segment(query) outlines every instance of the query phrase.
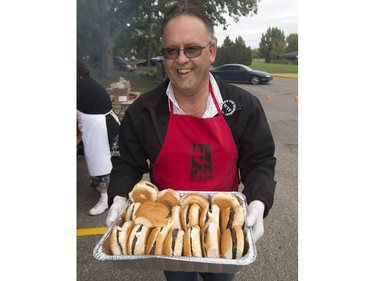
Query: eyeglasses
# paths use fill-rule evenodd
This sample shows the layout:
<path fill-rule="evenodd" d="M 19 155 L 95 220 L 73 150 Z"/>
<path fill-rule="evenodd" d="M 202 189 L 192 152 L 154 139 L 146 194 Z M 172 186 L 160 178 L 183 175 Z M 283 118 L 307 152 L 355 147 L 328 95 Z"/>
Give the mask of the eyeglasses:
<path fill-rule="evenodd" d="M 181 50 L 184 52 L 185 56 L 189 58 L 193 58 L 197 57 L 201 55 L 203 49 L 207 47 L 211 44 L 211 42 L 204 46 L 205 47 L 197 46 L 191 46 L 179 49 L 180 48 L 162 48 L 161 51 L 162 55 L 167 59 L 177 59 L 180 53 L 180 49 Z"/>

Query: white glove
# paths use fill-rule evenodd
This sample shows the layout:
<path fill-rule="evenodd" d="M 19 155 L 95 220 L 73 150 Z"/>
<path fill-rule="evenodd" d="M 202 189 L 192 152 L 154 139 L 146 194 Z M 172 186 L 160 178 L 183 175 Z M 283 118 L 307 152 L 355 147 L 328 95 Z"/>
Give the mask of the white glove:
<path fill-rule="evenodd" d="M 121 210 L 122 210 L 126 203 L 127 199 L 126 197 L 117 196 L 116 195 L 110 208 L 107 216 L 106 223 L 108 227 L 117 219 L 119 215 Z"/>
<path fill-rule="evenodd" d="M 264 203 L 258 200 L 255 200 L 250 203 L 247 210 L 246 223 L 248 227 L 252 227 L 252 232 L 253 234 L 254 244 L 264 233 L 263 218 L 265 207 Z"/>

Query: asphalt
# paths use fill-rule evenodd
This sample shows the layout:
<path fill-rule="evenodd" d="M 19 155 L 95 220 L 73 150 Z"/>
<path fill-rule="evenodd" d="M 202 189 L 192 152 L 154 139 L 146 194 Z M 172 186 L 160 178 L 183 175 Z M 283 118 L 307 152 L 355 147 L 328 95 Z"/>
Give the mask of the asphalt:
<path fill-rule="evenodd" d="M 276 76 L 271 85 L 259 86 L 242 86 L 246 87 L 252 87 L 252 93 L 258 96 L 264 107 L 275 139 L 277 164 L 275 178 L 277 182 L 274 205 L 270 213 L 264 222 L 265 234 L 257 243 L 257 256 L 254 262 L 247 266 L 242 267 L 235 275 L 234 281 L 254 280 L 259 281 L 293 281 L 298 280 L 298 140 L 296 124 L 297 116 L 297 104 L 289 96 L 298 92 L 298 79 L 282 79 L 293 75 L 287 75 L 279 74 L 284 77 Z M 93 256 L 93 251 L 106 229 L 105 220 L 108 212 L 98 216 L 89 216 L 88 211 L 98 201 L 98 193 L 90 187 L 85 160 L 83 156 L 77 156 L 77 280 L 83 281 L 104 280 L 150 280 L 157 281 L 165 280 L 162 271 L 155 270 L 151 271 L 139 269 L 128 269 L 115 262 L 96 260 Z M 272 94 L 271 101 L 266 101 L 265 96 L 269 95 L 268 90 Z"/>

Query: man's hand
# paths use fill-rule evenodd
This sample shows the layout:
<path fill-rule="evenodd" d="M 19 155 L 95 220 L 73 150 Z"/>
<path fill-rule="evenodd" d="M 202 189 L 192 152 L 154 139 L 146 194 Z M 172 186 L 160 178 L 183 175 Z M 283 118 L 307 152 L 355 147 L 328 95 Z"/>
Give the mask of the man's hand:
<path fill-rule="evenodd" d="M 263 218 L 265 206 L 264 203 L 258 200 L 255 200 L 250 203 L 247 210 L 246 223 L 248 227 L 252 227 L 252 228 L 254 243 L 264 234 Z"/>
<path fill-rule="evenodd" d="M 106 221 L 106 223 L 108 227 L 116 220 L 119 215 L 120 212 L 125 205 L 127 200 L 127 198 L 125 197 L 115 196 L 113 203 L 110 208 L 108 214 Z"/>

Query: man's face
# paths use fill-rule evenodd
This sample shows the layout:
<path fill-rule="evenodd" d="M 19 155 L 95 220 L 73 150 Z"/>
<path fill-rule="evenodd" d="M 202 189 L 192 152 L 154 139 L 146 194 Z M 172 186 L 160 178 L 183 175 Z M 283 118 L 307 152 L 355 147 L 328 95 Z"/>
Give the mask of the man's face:
<path fill-rule="evenodd" d="M 207 28 L 201 20 L 192 16 L 184 15 L 173 19 L 168 22 L 164 29 L 163 40 L 163 48 L 178 48 L 180 49 L 193 46 L 205 47 L 202 51 L 201 55 L 194 58 L 188 58 L 181 49 L 179 56 L 175 59 L 164 59 L 164 67 L 173 86 L 173 88 L 176 94 L 192 95 L 196 94 L 200 91 L 206 90 L 208 86 L 210 65 L 215 61 L 216 51 L 216 45 L 212 43 L 208 45 L 209 41 Z"/>

